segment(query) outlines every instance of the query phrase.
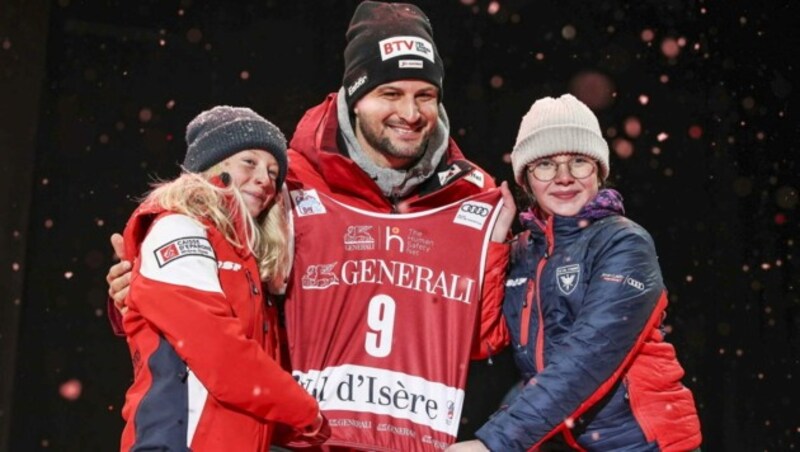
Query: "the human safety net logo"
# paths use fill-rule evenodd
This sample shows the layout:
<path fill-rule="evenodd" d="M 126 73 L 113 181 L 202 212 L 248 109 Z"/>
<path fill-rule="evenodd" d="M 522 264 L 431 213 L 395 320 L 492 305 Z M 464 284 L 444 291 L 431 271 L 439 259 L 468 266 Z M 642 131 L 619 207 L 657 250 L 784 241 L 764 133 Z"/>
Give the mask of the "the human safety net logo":
<path fill-rule="evenodd" d="M 308 372 L 294 371 L 293 376 L 304 388 L 318 400 L 321 410 L 340 410 L 387 415 L 427 426 L 434 430 L 454 436 L 457 434 L 464 396 L 463 389 L 448 386 L 442 383 L 427 380 L 420 377 L 378 368 L 347 364 Z"/>

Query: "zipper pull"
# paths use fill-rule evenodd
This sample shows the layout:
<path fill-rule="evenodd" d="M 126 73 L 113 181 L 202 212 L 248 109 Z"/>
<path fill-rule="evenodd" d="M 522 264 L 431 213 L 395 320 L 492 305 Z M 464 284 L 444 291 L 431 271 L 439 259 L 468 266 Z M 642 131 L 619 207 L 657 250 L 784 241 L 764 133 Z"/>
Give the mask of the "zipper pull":
<path fill-rule="evenodd" d="M 251 275 L 249 270 L 246 269 L 246 276 L 248 280 L 252 293 L 252 294 L 257 295 L 259 294 L 259 291 L 253 280 L 252 275 Z"/>
<path fill-rule="evenodd" d="M 525 308 L 529 306 L 532 302 L 534 293 L 535 285 L 535 278 L 529 277 L 527 283 L 526 291 L 522 307 Z"/>

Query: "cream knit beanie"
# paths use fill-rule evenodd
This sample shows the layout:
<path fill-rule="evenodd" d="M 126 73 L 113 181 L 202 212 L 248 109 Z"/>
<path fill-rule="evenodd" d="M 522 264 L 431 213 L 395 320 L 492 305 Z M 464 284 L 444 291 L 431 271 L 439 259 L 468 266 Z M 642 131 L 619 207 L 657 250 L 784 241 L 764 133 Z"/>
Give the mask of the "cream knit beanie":
<path fill-rule="evenodd" d="M 512 166 L 516 182 L 525 188 L 526 182 L 524 175 L 526 165 L 540 158 L 565 153 L 576 153 L 585 155 L 598 161 L 601 169 L 601 177 L 604 181 L 609 175 L 609 147 L 602 135 L 597 118 L 587 106 L 570 94 L 565 94 L 558 98 L 546 97 L 535 101 L 527 114 L 523 117 L 514 148 L 511 154 Z"/>

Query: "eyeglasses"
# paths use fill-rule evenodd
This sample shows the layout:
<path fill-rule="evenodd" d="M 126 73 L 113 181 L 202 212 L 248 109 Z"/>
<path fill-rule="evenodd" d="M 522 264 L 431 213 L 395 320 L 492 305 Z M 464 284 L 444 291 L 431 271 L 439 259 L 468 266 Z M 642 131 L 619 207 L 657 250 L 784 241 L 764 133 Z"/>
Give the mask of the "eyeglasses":
<path fill-rule="evenodd" d="M 526 168 L 528 173 L 541 182 L 547 182 L 551 181 L 556 177 L 559 167 L 563 164 L 567 166 L 569 174 L 576 179 L 582 179 L 591 176 L 597 170 L 597 165 L 595 161 L 587 157 L 578 155 L 570 158 L 564 162 L 557 162 L 554 160 L 546 158 L 540 159 L 532 163 L 528 164 Z"/>

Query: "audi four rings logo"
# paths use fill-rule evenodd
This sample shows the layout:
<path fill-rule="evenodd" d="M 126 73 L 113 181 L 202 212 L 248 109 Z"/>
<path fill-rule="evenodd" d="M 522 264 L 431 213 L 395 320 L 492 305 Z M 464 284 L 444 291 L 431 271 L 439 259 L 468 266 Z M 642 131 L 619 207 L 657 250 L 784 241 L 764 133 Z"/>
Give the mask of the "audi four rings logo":
<path fill-rule="evenodd" d="M 465 204 L 461 206 L 460 210 L 467 213 L 474 214 L 482 217 L 486 217 L 489 213 L 489 209 L 488 208 L 470 204 Z"/>

